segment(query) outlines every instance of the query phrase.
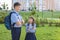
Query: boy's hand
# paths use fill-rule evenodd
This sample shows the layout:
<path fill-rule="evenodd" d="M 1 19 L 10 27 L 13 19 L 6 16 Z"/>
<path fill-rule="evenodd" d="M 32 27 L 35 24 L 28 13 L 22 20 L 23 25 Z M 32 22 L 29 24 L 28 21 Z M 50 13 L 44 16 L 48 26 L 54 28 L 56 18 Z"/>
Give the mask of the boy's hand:
<path fill-rule="evenodd" d="M 16 23 L 17 26 L 21 25 L 21 22 L 19 21 L 17 22 Z"/>

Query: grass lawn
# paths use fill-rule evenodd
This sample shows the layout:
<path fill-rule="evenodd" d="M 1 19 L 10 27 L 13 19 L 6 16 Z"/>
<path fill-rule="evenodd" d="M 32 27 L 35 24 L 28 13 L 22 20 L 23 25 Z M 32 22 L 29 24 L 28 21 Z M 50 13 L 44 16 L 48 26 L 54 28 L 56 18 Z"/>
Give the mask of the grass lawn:
<path fill-rule="evenodd" d="M 37 40 L 60 40 L 60 27 L 53 27 L 55 26 L 49 27 L 47 25 L 44 27 L 37 27 L 36 34 Z M 5 28 L 3 24 L 0 24 L 0 40 L 11 40 L 11 36 L 10 31 Z M 22 27 L 21 38 L 21 40 L 24 40 L 25 36 L 26 32 L 25 34 L 25 27 Z"/>

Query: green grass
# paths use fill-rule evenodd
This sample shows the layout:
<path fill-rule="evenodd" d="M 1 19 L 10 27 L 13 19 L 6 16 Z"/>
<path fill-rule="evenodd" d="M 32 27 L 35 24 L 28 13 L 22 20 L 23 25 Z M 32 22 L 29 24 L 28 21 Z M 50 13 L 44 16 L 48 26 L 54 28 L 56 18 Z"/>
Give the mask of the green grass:
<path fill-rule="evenodd" d="M 44 26 L 46 27 L 37 27 L 36 32 L 36 34 L 37 40 L 60 40 L 60 27 L 56 27 L 52 26 L 53 27 L 48 27 L 48 25 Z M 0 24 L 0 40 L 11 40 L 11 35 L 10 31 L 5 28 L 4 25 L 5 24 Z M 22 27 L 21 38 L 21 40 L 24 40 L 26 34 L 25 29 L 25 27 Z"/>

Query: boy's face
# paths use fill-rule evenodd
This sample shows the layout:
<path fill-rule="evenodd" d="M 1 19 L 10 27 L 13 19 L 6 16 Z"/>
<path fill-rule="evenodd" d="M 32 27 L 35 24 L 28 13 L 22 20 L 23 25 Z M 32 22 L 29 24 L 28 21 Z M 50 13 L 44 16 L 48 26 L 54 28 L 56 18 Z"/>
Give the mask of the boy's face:
<path fill-rule="evenodd" d="M 19 13 L 21 6 L 15 6 L 16 11 L 18 11 Z"/>

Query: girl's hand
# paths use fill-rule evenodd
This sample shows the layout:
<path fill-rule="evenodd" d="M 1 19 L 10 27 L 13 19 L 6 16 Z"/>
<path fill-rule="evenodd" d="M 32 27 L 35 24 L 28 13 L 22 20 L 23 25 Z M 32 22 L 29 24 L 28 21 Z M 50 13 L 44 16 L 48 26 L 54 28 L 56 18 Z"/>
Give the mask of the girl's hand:
<path fill-rule="evenodd" d="M 30 29 L 27 30 L 30 32 Z"/>
<path fill-rule="evenodd" d="M 23 19 L 22 22 L 23 25 L 25 23 Z"/>
<path fill-rule="evenodd" d="M 34 27 L 32 27 L 33 30 L 37 30 L 36 29 L 35 25 Z"/>

